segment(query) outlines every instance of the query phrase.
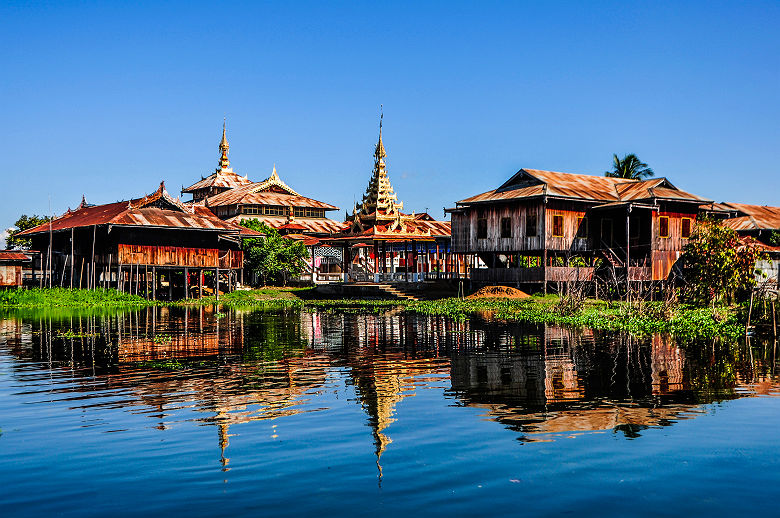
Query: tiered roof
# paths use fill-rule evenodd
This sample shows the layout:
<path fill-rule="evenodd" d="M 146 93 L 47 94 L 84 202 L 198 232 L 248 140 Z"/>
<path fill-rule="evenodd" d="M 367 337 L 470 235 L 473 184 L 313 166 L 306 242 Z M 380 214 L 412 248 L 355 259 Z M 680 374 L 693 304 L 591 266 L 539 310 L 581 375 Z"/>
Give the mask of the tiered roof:
<path fill-rule="evenodd" d="M 379 137 L 374 154 L 374 165 L 372 175 L 361 203 L 356 204 L 352 215 L 347 217 L 348 229 L 340 238 L 345 239 L 357 238 L 397 240 L 412 239 L 420 239 L 436 237 L 447 237 L 451 236 L 450 223 L 434 221 L 426 214 L 419 216 L 402 213 L 403 203 L 399 202 L 388 177 L 385 160 L 387 156 L 382 137 L 382 117 L 380 117 Z"/>
<path fill-rule="evenodd" d="M 271 175 L 265 180 L 234 188 L 215 195 L 203 200 L 203 205 L 211 209 L 223 206 L 260 205 L 288 207 L 292 210 L 296 208 L 310 208 L 331 211 L 339 210 L 336 206 L 301 195 L 291 188 L 280 178 L 274 165 Z M 299 230 L 304 232 L 329 234 L 342 231 L 344 227 L 342 223 L 326 218 L 311 218 L 299 217 L 296 222 L 304 228 Z M 281 215 L 277 216 L 237 214 L 225 220 L 236 222 L 248 218 L 257 219 L 274 228 L 279 228 L 289 222 L 287 216 Z"/>

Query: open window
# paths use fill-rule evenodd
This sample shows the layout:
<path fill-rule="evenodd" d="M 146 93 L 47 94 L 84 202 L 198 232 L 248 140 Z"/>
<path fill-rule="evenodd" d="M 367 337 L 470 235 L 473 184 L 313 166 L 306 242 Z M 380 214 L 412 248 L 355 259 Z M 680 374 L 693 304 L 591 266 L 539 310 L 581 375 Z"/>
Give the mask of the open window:
<path fill-rule="evenodd" d="M 537 215 L 534 213 L 526 213 L 526 237 L 537 237 Z"/>
<path fill-rule="evenodd" d="M 487 218 L 481 218 L 477 220 L 477 239 L 487 239 Z"/>
<path fill-rule="evenodd" d="M 501 238 L 512 238 L 512 231 L 511 218 L 507 217 L 503 217 L 500 221 L 500 226 Z"/>

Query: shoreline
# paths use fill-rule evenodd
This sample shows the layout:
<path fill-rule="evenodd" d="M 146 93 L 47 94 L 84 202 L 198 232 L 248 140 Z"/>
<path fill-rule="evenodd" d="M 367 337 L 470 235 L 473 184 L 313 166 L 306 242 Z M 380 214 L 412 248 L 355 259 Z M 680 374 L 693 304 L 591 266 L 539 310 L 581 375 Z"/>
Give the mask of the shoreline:
<path fill-rule="evenodd" d="M 196 307 L 206 305 L 217 305 L 231 309 L 252 308 L 278 309 L 293 308 L 308 310 L 323 308 L 351 311 L 371 311 L 378 312 L 393 308 L 420 314 L 461 318 L 477 315 L 502 321 L 563 325 L 613 331 L 622 331 L 637 335 L 649 335 L 653 333 L 667 333 L 680 337 L 706 339 L 718 337 L 736 339 L 743 335 L 745 330 L 739 306 L 703 308 L 682 304 L 669 306 L 661 302 L 642 302 L 639 307 L 622 302 L 610 302 L 586 299 L 581 308 L 574 311 L 561 310 L 557 296 L 532 296 L 522 299 L 491 298 L 469 299 L 448 298 L 420 301 L 391 299 L 321 299 L 312 297 L 312 288 L 266 288 L 238 291 L 223 295 L 218 302 L 214 296 L 173 302 L 148 300 L 141 297 L 111 290 L 72 290 L 63 288 L 0 291 L 0 309 L 9 310 L 86 309 L 103 307 L 115 309 L 133 309 L 155 306 L 178 307 Z"/>

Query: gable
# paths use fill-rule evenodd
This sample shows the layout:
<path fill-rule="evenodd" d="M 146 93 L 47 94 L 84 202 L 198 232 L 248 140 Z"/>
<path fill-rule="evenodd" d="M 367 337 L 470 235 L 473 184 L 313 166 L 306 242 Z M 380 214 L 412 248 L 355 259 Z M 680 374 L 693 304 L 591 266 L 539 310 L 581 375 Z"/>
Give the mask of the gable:
<path fill-rule="evenodd" d="M 544 182 L 533 176 L 521 168 L 519 171 L 497 189 L 495 192 L 502 192 L 510 190 L 519 189 L 531 186 L 543 184 Z"/>

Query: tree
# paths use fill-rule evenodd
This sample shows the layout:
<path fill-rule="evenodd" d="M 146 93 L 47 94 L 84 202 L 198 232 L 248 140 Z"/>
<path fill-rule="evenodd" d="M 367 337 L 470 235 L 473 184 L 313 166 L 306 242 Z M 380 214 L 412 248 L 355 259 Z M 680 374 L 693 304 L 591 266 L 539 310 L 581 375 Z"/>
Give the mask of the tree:
<path fill-rule="evenodd" d="M 288 278 L 298 276 L 303 272 L 304 266 L 308 253 L 305 246 L 302 242 L 284 238 L 274 229 L 257 220 L 252 219 L 241 221 L 241 225 L 264 234 L 264 237 L 243 239 L 244 257 L 246 268 L 261 278 L 264 284 L 286 284 Z"/>
<path fill-rule="evenodd" d="M 741 240 L 736 231 L 728 228 L 714 220 L 703 219 L 698 221 L 691 237 L 684 250 L 684 260 L 687 283 L 685 293 L 691 302 L 713 304 L 726 300 L 731 300 L 738 292 L 750 290 L 756 285 L 755 268 L 756 262 L 766 257 L 757 242 L 751 239 Z"/>
<path fill-rule="evenodd" d="M 654 176 L 654 172 L 647 164 L 642 162 L 635 154 L 627 154 L 621 159 L 615 154 L 613 154 L 613 170 L 604 172 L 605 177 L 632 179 L 642 180 Z"/>
<path fill-rule="evenodd" d="M 38 226 L 49 221 L 52 218 L 44 216 L 31 215 L 33 216 L 22 215 L 15 223 L 14 225 L 16 229 L 10 231 L 6 241 L 7 248 L 12 249 L 29 249 L 31 245 L 30 239 L 16 236 L 21 232 Z"/>

